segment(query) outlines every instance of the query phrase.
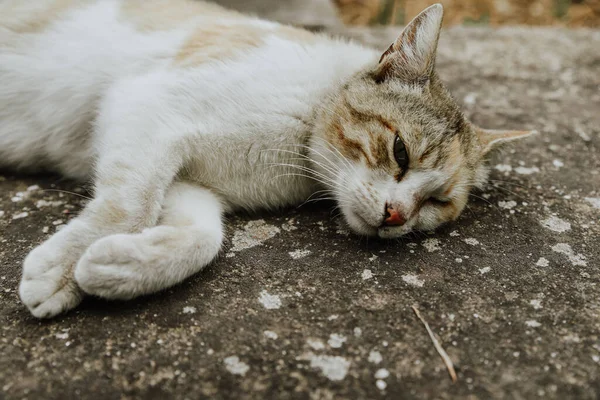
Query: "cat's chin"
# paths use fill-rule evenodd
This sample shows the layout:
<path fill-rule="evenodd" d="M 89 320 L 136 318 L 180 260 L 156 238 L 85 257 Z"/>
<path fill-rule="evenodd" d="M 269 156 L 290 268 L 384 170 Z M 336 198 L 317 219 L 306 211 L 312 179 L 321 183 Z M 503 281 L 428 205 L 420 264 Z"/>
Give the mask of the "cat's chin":
<path fill-rule="evenodd" d="M 368 223 L 366 219 L 359 214 L 354 212 L 351 210 L 346 210 L 342 209 L 344 220 L 346 224 L 355 234 L 363 236 L 378 236 L 378 228 Z"/>

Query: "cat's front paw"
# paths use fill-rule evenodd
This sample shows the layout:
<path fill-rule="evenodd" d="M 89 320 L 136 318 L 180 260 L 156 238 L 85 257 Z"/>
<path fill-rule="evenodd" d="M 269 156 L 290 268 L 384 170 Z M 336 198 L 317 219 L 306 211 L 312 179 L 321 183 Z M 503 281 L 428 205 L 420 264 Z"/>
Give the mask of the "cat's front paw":
<path fill-rule="evenodd" d="M 139 240 L 136 240 L 139 235 L 117 234 L 100 239 L 91 245 L 80 259 L 75 270 L 75 279 L 78 284 L 86 293 L 109 299 L 126 300 L 136 297 L 140 293 L 139 278 L 147 269 L 144 264 L 145 252 L 144 246 L 140 246 Z"/>
<path fill-rule="evenodd" d="M 50 318 L 75 307 L 82 301 L 83 293 L 75 282 L 72 271 L 74 262 L 67 257 L 61 257 L 60 253 L 46 243 L 34 249 L 26 258 L 23 264 L 23 274 L 19 289 L 20 298 L 34 316 L 38 318 Z"/>

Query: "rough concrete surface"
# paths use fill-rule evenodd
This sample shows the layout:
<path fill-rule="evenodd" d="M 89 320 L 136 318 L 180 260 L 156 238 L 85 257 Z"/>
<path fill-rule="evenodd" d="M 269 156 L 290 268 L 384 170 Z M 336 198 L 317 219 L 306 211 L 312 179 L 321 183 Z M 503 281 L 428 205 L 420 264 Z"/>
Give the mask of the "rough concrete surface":
<path fill-rule="evenodd" d="M 356 237 L 341 229 L 329 204 L 315 205 L 268 214 L 231 217 L 228 222 L 229 240 L 219 261 L 176 288 L 131 302 L 111 303 L 89 298 L 74 311 L 50 321 L 36 321 L 19 302 L 17 293 L 21 262 L 26 253 L 75 215 L 82 206 L 86 192 L 75 184 L 50 176 L 16 176 L 5 170 L 0 181 L 0 398 L 59 399 L 196 398 L 261 399 L 429 398 L 592 399 L 600 397 L 600 238 L 600 31 L 512 28 L 454 28 L 443 32 L 438 66 L 442 76 L 473 122 L 491 128 L 536 128 L 543 134 L 492 157 L 491 186 L 475 194 L 460 220 L 431 234 L 418 234 L 391 242 Z M 424 328 L 411 311 L 416 304 L 456 366 L 459 381 L 454 385 Z M 384 50 L 397 32 L 387 30 L 359 30 L 346 33 Z"/>

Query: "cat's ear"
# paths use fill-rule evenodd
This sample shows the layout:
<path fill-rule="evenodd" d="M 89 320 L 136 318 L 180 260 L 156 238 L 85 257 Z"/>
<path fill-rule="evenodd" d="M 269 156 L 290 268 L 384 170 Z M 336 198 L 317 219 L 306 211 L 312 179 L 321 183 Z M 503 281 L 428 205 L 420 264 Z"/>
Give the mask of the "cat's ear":
<path fill-rule="evenodd" d="M 443 16 L 443 8 L 441 4 L 435 4 L 424 10 L 409 23 L 397 39 L 382 55 L 378 66 L 375 71 L 375 79 L 379 82 L 395 78 L 410 83 L 424 84 L 428 82 L 430 77 L 434 70 L 437 47 Z"/>
<path fill-rule="evenodd" d="M 495 130 L 491 130 L 474 127 L 476 133 L 481 147 L 481 152 L 483 156 L 495 148 L 507 142 L 521 139 L 539 133 L 535 130 L 529 131 Z"/>

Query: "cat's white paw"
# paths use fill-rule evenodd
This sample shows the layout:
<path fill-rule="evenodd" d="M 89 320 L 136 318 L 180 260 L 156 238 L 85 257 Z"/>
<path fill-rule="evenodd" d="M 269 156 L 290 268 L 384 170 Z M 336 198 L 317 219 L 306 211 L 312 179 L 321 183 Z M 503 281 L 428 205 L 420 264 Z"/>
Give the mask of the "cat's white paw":
<path fill-rule="evenodd" d="M 157 250 L 151 248 L 151 243 L 143 239 L 145 234 L 116 234 L 98 240 L 89 247 L 80 260 L 75 270 L 75 278 L 78 284 L 86 293 L 109 299 L 127 300 L 137 296 L 144 290 L 139 287 L 140 279 L 150 268 L 148 255 Z"/>
<path fill-rule="evenodd" d="M 216 257 L 222 240 L 220 226 L 212 231 L 164 226 L 160 226 L 147 229 L 138 234 L 119 234 L 108 236 L 98 240 L 89 247 L 79 261 L 75 270 L 75 278 L 80 287 L 87 293 L 109 299 L 129 299 L 142 295 L 153 293 L 174 285 L 201 269 Z"/>
<path fill-rule="evenodd" d="M 19 289 L 20 298 L 34 316 L 38 318 L 51 318 L 78 305 L 83 298 L 83 294 L 77 285 L 72 274 L 73 262 L 64 257 L 60 257 L 59 253 L 48 244 L 43 244 L 32 251 L 26 258 L 23 265 L 23 275 Z"/>

